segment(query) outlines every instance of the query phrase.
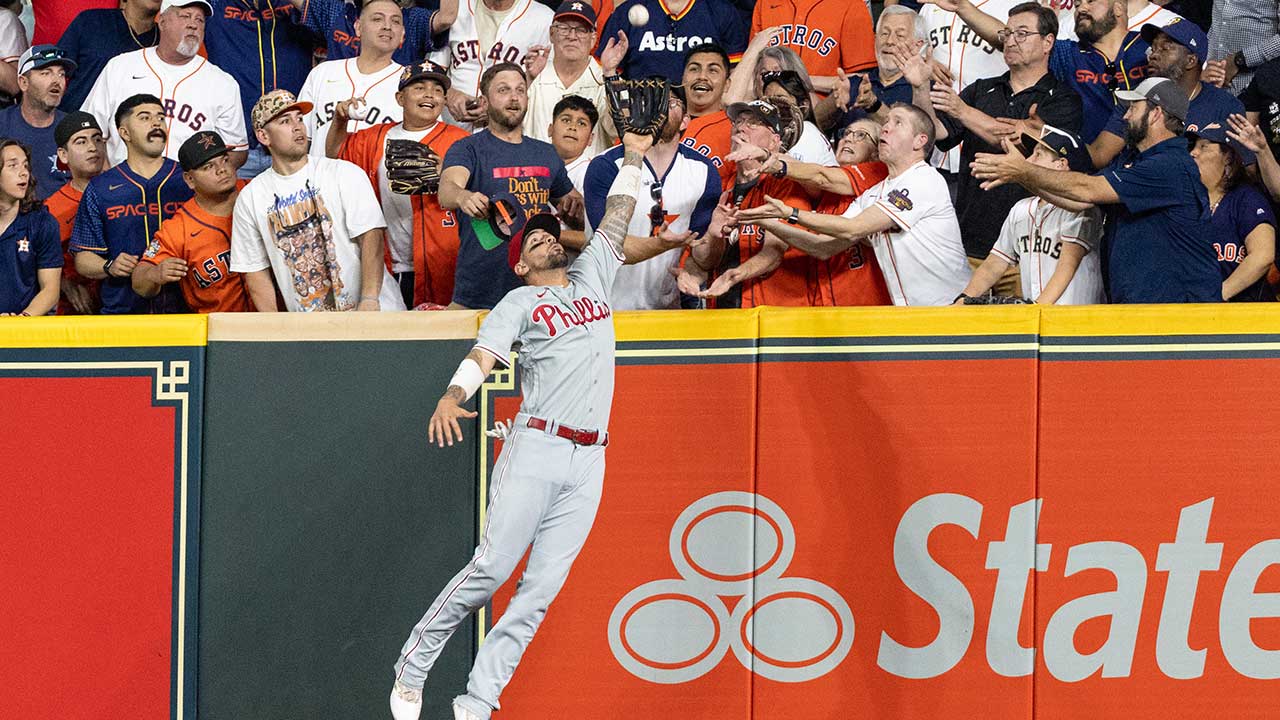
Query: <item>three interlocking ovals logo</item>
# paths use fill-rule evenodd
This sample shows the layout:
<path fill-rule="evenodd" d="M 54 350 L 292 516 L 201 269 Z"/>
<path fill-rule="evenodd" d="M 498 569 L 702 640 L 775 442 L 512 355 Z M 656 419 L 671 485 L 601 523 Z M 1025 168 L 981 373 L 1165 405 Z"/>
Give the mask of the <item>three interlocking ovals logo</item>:
<path fill-rule="evenodd" d="M 754 493 L 731 491 L 709 495 L 688 506 L 673 523 L 668 549 L 679 578 L 647 582 L 626 594 L 613 609 L 607 635 L 615 658 L 631 674 L 656 683 L 675 684 L 694 680 L 717 666 L 730 651 L 743 666 L 766 678 L 782 682 L 803 682 L 825 675 L 841 663 L 852 647 L 855 621 L 845 600 L 832 588 L 814 579 L 783 577 L 796 551 L 795 527 L 779 505 Z"/>

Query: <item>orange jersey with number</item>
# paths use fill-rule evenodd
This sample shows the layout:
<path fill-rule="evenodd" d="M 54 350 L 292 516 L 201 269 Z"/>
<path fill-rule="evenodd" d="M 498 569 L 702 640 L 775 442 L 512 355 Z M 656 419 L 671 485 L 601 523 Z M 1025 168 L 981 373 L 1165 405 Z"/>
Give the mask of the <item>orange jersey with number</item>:
<path fill-rule="evenodd" d="M 455 211 L 441 208 L 437 195 L 410 195 L 413 218 L 414 305 L 429 303 L 447 306 L 452 301 L 455 271 L 459 246 L 458 222 Z M 381 199 L 379 168 L 383 162 L 387 134 L 396 125 L 382 124 L 350 135 L 344 143 L 339 157 L 356 165 L 366 172 L 377 196 Z M 453 143 L 468 136 L 467 131 L 440 121 L 421 141 L 443 159 Z M 391 258 L 388 252 L 386 258 L 389 271 Z"/>
<path fill-rule="evenodd" d="M 892 301 L 879 266 L 870 247 L 860 242 L 825 261 L 814 259 L 817 289 L 823 306 L 891 305 Z M 883 162 L 875 161 L 841 168 L 852 183 L 854 192 L 850 195 L 823 193 L 815 210 L 819 214 L 842 215 L 857 196 L 887 178 L 887 168 Z"/>
<path fill-rule="evenodd" d="M 875 67 L 874 28 L 867 6 L 862 0 L 757 0 L 754 9 L 751 36 L 771 27 L 781 26 L 783 31 L 773 44 L 789 47 L 797 53 L 811 76 L 835 76 L 837 69 L 843 69 L 846 73 Z"/>
<path fill-rule="evenodd" d="M 62 281 L 78 284 L 88 288 L 94 299 L 94 306 L 97 307 L 98 281 L 85 278 L 75 270 L 74 254 L 69 251 L 68 246 L 83 191 L 75 189 L 69 182 L 45 200 L 45 206 L 58 222 L 64 258 Z M 67 315 L 78 314 L 64 296 L 60 297 L 57 309 L 57 315 Z"/>
<path fill-rule="evenodd" d="M 708 158 L 717 168 L 721 178 L 722 190 L 727 190 L 733 186 L 736 169 L 736 164 L 724 159 L 731 151 L 732 123 L 724 110 L 691 119 L 682 139 L 683 144 Z"/>
<path fill-rule="evenodd" d="M 157 265 L 170 257 L 187 261 L 189 271 L 179 282 L 179 287 L 186 302 L 192 311 L 199 313 L 252 311 L 252 307 L 242 275 L 229 270 L 232 217 L 214 215 L 203 209 L 194 198 L 182 205 L 176 213 L 164 222 L 140 261 Z M 246 181 L 240 180 L 237 187 L 243 187 Z"/>
<path fill-rule="evenodd" d="M 741 308 L 747 308 L 767 305 L 778 306 L 819 306 L 821 298 L 811 280 L 817 260 L 797 249 L 788 247 L 778 267 L 768 274 L 745 282 L 742 287 Z M 805 210 L 813 210 L 813 204 L 804 188 L 791 180 L 769 176 L 762 178 L 758 184 L 747 193 L 740 207 L 746 209 L 763 205 L 765 194 L 781 200 L 789 206 Z M 764 247 L 764 232 L 756 225 L 741 225 L 738 239 L 739 264 L 743 264 Z"/>

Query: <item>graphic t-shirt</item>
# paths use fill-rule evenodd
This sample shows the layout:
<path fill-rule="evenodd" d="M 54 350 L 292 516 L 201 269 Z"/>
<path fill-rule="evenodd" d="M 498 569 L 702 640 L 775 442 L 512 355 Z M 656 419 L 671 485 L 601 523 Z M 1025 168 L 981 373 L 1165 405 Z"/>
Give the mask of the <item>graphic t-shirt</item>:
<path fill-rule="evenodd" d="M 300 170 L 286 177 L 269 168 L 248 184 L 237 199 L 233 216 L 230 270 L 245 273 L 271 268 L 288 311 L 343 311 L 356 309 L 361 297 L 361 258 L 357 238 L 368 231 L 386 226 L 381 209 L 365 174 L 354 164 L 337 159 L 313 158 Z M 405 310 L 398 287 L 384 267 L 380 296 L 381 310 Z"/>

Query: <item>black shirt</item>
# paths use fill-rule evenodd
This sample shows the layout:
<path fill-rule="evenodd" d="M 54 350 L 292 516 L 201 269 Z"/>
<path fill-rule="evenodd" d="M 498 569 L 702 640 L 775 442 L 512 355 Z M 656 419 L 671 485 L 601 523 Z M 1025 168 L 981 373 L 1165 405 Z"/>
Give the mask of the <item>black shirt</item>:
<path fill-rule="evenodd" d="M 1017 201 L 1029 196 L 1028 192 L 1016 184 L 1009 184 L 987 191 L 981 189 L 979 180 L 972 177 L 970 167 L 976 153 L 1002 153 L 1002 148 L 987 143 L 952 116 L 938 112 L 938 118 L 947 129 L 948 137 L 937 143 L 938 149 L 945 151 L 963 142 L 956 203 L 956 209 L 966 255 L 971 258 L 986 259 L 1009 212 Z M 963 90 L 959 96 L 968 105 L 994 118 L 1024 119 L 1029 117 L 1032 105 L 1037 106 L 1037 114 L 1045 123 L 1075 134 L 1080 132 L 1082 117 L 1082 102 L 1074 90 L 1047 72 L 1036 84 L 1015 94 L 1010 85 L 1010 72 L 1000 76 L 976 80 Z"/>
<path fill-rule="evenodd" d="M 1259 124 L 1274 154 L 1280 157 L 1280 59 L 1274 59 L 1258 67 L 1252 79 L 1240 97 L 1246 111 L 1260 113 Z"/>

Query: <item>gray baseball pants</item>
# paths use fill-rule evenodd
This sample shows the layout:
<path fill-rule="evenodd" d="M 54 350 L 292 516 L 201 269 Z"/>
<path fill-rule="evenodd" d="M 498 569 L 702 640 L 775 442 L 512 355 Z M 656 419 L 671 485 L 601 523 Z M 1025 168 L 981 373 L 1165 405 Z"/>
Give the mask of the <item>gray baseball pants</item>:
<path fill-rule="evenodd" d="M 497 589 L 507 580 L 528 548 L 529 561 L 512 600 L 483 641 L 469 676 L 466 695 L 456 701 L 486 720 L 499 705 L 498 700 L 552 602 L 560 590 L 591 529 L 601 497 L 605 465 L 603 445 L 583 446 L 521 425 L 507 439 L 493 470 L 486 525 L 479 543 L 469 563 L 445 586 L 408 638 L 395 665 L 396 680 L 411 688 L 420 688 L 451 634 L 472 613 L 487 604 Z"/>

